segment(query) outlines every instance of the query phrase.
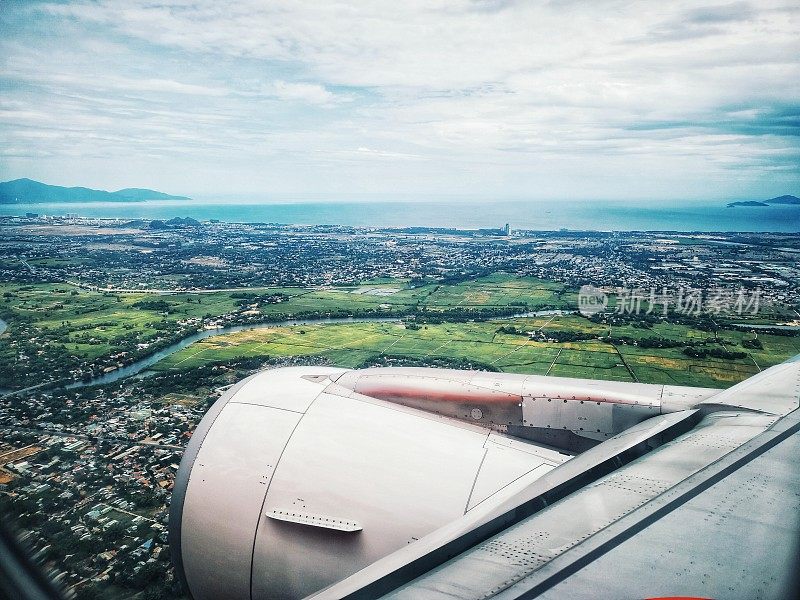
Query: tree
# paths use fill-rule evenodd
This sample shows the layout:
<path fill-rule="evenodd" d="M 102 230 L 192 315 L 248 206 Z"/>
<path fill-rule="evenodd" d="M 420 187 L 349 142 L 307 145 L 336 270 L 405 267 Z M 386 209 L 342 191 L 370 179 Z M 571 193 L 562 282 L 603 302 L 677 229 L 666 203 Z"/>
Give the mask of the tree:
<path fill-rule="evenodd" d="M 142 596 L 143 600 L 165 600 L 166 596 L 164 591 L 156 587 L 151 587 L 146 590 Z"/>
<path fill-rule="evenodd" d="M 87 584 L 80 588 L 80 589 L 77 593 L 76 598 L 79 600 L 99 600 L 104 597 L 99 588 L 94 584 Z"/>

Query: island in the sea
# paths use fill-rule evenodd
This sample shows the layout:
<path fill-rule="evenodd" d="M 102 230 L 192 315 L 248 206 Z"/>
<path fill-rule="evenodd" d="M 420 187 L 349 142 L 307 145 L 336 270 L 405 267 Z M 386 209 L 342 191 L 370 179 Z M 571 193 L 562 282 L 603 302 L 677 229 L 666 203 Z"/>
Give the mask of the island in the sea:
<path fill-rule="evenodd" d="M 770 205 L 766 203 L 758 201 L 740 201 L 736 202 L 727 203 L 727 207 L 765 207 Z"/>
<path fill-rule="evenodd" d="M 148 189 L 136 188 L 127 188 L 112 192 L 81 187 L 66 187 L 46 184 L 25 178 L 0 183 L 0 204 L 36 203 L 41 202 L 134 202 L 150 200 L 190 200 L 184 196 L 175 196 Z"/>
<path fill-rule="evenodd" d="M 784 195 L 767 200 L 766 199 L 766 203 L 771 204 L 798 205 L 800 205 L 800 198 L 792 195 Z"/>
<path fill-rule="evenodd" d="M 736 207 L 767 207 L 773 205 L 800 205 L 800 198 L 792 195 L 784 195 L 777 197 L 764 201 L 740 201 L 732 202 L 727 204 L 727 208 Z"/>

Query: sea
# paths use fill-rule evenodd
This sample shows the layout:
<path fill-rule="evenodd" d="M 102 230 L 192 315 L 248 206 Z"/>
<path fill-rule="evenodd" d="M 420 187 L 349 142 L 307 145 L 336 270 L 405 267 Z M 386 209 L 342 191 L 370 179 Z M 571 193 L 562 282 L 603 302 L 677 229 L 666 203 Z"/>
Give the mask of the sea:
<path fill-rule="evenodd" d="M 41 215 L 115 218 L 124 220 L 139 219 L 169 219 L 175 217 L 191 217 L 200 221 L 213 220 L 240 223 L 270 223 L 294 225 L 337 225 L 361 227 L 424 227 L 469 229 L 502 228 L 507 222 L 512 229 L 551 231 L 564 230 L 714 232 L 800 232 L 800 206 L 727 207 L 725 202 L 705 202 L 557 201 L 476 201 L 472 200 L 371 202 L 367 201 L 293 202 L 219 200 L 170 200 L 165 201 L 65 203 L 45 203 L 0 205 L 0 215 L 24 215 L 31 212 Z"/>

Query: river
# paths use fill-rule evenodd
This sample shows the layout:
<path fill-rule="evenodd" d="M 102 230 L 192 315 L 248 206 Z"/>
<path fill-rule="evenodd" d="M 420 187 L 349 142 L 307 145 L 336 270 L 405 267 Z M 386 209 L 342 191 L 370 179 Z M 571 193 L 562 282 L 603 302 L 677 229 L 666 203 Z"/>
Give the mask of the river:
<path fill-rule="evenodd" d="M 371 322 L 400 322 L 402 317 L 343 317 L 341 318 L 320 318 L 298 319 L 261 323 L 230 326 L 204 330 L 190 335 L 170 345 L 165 348 L 132 363 L 86 381 L 78 381 L 65 385 L 66 389 L 71 389 L 108 384 L 140 373 L 158 362 L 200 340 L 211 337 L 243 331 L 302 325 Z M 571 311 L 555 310 L 545 310 L 539 311 L 527 312 L 496 318 L 500 319 L 548 316 L 566 314 Z M 0 320 L 0 334 L 4 331 L 7 325 L 4 321 Z M 10 393 L 15 395 L 26 390 L 18 390 Z M 1 390 L 0 395 L 9 392 L 9 390 Z M 37 387 L 47 384 L 41 384 Z"/>
<path fill-rule="evenodd" d="M 346 317 L 344 318 L 323 318 L 301 319 L 252 324 L 230 326 L 204 330 L 190 335 L 171 345 L 131 364 L 93 378 L 88 381 L 74 382 L 64 387 L 71 389 L 111 383 L 139 373 L 158 362 L 200 340 L 211 337 L 243 331 L 301 325 L 368 322 L 400 322 L 400 317 Z"/>
<path fill-rule="evenodd" d="M 762 329 L 767 330 L 775 330 L 796 331 L 800 331 L 800 325 L 778 325 L 760 324 L 738 323 L 734 323 L 733 325 L 738 327 L 754 329 L 758 330 Z"/>
<path fill-rule="evenodd" d="M 200 331 L 185 338 L 155 353 L 128 365 L 96 377 L 88 381 L 75 382 L 67 385 L 66 389 L 71 389 L 111 383 L 140 373 L 161 360 L 179 351 L 200 340 L 215 336 L 228 334 L 243 331 L 301 325 L 370 322 L 400 322 L 402 317 L 345 317 L 343 318 L 316 318 L 288 320 L 266 323 L 230 326 Z M 518 318 L 547 316 L 565 314 L 570 311 L 554 310 L 545 310 L 521 313 L 499 318 Z"/>

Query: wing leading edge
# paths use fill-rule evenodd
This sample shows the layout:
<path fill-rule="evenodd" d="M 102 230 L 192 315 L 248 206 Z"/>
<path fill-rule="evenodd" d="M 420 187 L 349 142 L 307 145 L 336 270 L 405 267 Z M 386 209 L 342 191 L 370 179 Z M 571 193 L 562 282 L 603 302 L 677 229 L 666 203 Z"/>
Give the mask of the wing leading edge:
<path fill-rule="evenodd" d="M 800 356 L 700 402 L 696 409 L 651 418 L 565 463 L 503 502 L 484 506 L 317 594 L 316 598 L 421 598 L 622 597 L 685 595 L 724 597 L 790 597 L 794 557 L 798 555 L 800 478 L 790 459 L 800 450 Z"/>

